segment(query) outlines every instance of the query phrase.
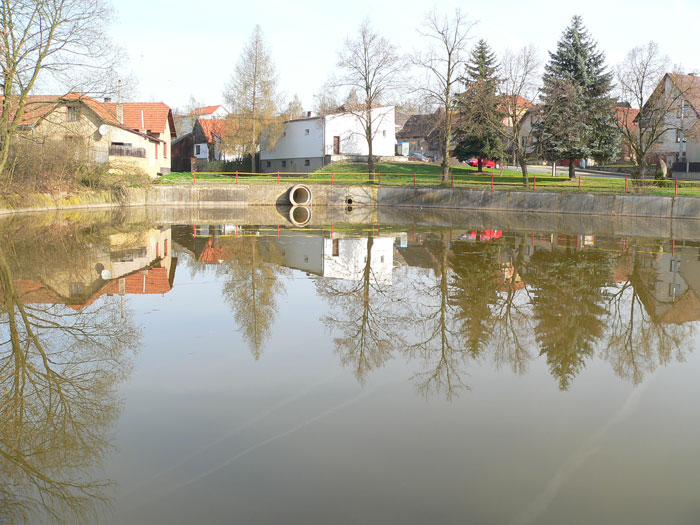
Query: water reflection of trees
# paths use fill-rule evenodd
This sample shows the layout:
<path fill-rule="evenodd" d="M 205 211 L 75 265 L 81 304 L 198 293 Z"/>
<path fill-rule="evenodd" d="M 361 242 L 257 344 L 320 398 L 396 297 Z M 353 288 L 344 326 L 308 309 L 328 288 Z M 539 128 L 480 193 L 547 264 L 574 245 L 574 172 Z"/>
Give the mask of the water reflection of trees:
<path fill-rule="evenodd" d="M 5 243 L 0 255 L 0 522 L 32 521 L 32 517 L 48 515 L 52 521 L 88 521 L 108 499 L 106 493 L 107 481 L 91 479 L 109 445 L 107 433 L 118 416 L 119 404 L 115 391 L 117 384 L 129 370 L 130 360 L 128 351 L 136 345 L 139 334 L 128 315 L 124 319 L 118 302 L 106 299 L 79 311 L 62 305 L 29 303 L 18 288 L 13 268 L 30 261 L 44 261 L 35 269 L 39 275 L 57 261 L 56 254 L 69 254 L 74 248 L 74 265 L 79 266 L 81 249 L 76 241 L 63 239 L 63 252 L 48 252 L 40 242 L 28 251 L 19 244 Z"/>
<path fill-rule="evenodd" d="M 446 241 L 444 234 L 425 234 L 420 246 L 430 254 L 431 269 L 395 273 L 393 286 L 379 286 L 369 280 L 355 283 L 317 279 L 317 291 L 328 303 L 330 313 L 322 319 L 335 336 L 336 349 L 344 365 L 353 367 L 358 379 L 399 353 L 419 362 L 421 369 L 413 378 L 424 395 L 443 395 L 449 399 L 468 387 L 467 379 L 470 366 L 490 362 L 499 368 L 506 367 L 523 374 L 533 360 L 542 355 L 560 389 L 567 390 L 597 352 L 620 377 L 639 384 L 647 373 L 674 359 L 681 361 L 688 350 L 695 326 L 662 319 L 653 312 L 654 297 L 650 287 L 657 277 L 652 263 L 656 255 L 630 250 L 625 256 L 608 250 L 580 249 L 574 237 L 560 237 L 554 245 L 526 245 L 525 238 L 517 235 L 491 242 Z M 626 279 L 613 278 L 614 270 L 627 261 L 630 268 Z"/>
<path fill-rule="evenodd" d="M 652 287 L 656 280 L 656 272 L 650 263 L 652 255 L 633 252 L 620 258 L 620 265 L 629 267 L 626 278 L 610 295 L 608 307 L 609 336 L 602 353 L 603 358 L 609 362 L 618 376 L 631 381 L 635 384 L 641 383 L 645 375 L 653 372 L 660 365 L 665 365 L 673 359 L 683 361 L 686 353 L 690 351 L 690 345 L 694 331 L 694 325 L 688 323 L 664 322 L 653 317 L 653 311 L 646 306 L 654 303 Z"/>
<path fill-rule="evenodd" d="M 263 241 L 255 237 L 219 238 L 220 247 L 229 255 L 217 269 L 217 274 L 224 278 L 222 294 L 242 332 L 243 337 L 247 342 L 255 359 L 259 359 L 269 338 L 278 310 L 277 298 L 285 293 L 285 286 L 279 277 L 286 271 L 281 265 L 282 255 L 277 244 Z"/>
<path fill-rule="evenodd" d="M 315 279 L 317 294 L 328 302 L 330 312 L 321 319 L 329 331 L 337 335 L 334 338 L 335 351 L 339 356 L 342 364 L 353 369 L 355 376 L 360 382 L 364 382 L 368 372 L 381 366 L 392 357 L 394 350 L 403 346 L 404 342 L 403 335 L 406 319 L 402 316 L 399 299 L 395 294 L 396 288 L 381 284 L 372 271 L 374 238 L 370 236 L 366 241 L 366 256 L 364 264 L 356 280 Z"/>

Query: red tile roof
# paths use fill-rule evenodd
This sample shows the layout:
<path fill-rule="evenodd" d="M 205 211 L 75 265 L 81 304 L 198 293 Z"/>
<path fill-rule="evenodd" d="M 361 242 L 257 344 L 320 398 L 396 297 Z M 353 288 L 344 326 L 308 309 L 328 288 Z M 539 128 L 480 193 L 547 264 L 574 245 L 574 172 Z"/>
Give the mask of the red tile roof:
<path fill-rule="evenodd" d="M 199 108 L 196 108 L 189 113 L 189 116 L 193 116 L 210 115 L 214 113 L 218 108 L 222 108 L 228 112 L 222 105 L 215 105 L 213 106 L 207 106 Z"/>
<path fill-rule="evenodd" d="M 46 117 L 61 105 L 72 102 L 81 102 L 93 111 L 100 119 L 109 124 L 119 126 L 116 116 L 105 104 L 100 102 L 89 96 L 79 93 L 69 93 L 65 95 L 31 95 L 26 98 L 25 108 L 20 120 L 20 125 L 27 126 L 31 126 L 36 124 L 41 120 Z M 4 98 L 0 96 L 0 105 Z"/>
<path fill-rule="evenodd" d="M 161 102 L 148 103 L 140 102 L 133 102 L 131 103 L 123 103 L 124 125 L 129 128 L 135 130 L 145 130 L 152 133 L 163 134 L 166 128 L 166 124 L 170 121 L 171 134 L 174 134 L 174 124 L 171 109 L 165 104 Z M 105 103 L 111 112 L 116 115 L 117 103 Z"/>
<path fill-rule="evenodd" d="M 202 129 L 207 139 L 208 144 L 209 143 L 213 142 L 213 136 L 220 138 L 222 138 L 225 130 L 225 121 L 222 119 L 198 119 L 198 122 Z"/>

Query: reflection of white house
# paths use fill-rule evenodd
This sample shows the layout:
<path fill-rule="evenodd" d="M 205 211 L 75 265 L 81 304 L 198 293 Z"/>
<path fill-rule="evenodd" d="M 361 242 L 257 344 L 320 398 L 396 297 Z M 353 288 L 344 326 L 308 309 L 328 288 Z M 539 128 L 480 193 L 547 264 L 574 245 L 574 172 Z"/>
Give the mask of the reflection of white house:
<path fill-rule="evenodd" d="M 282 265 L 329 278 L 356 281 L 362 279 L 366 268 L 368 251 L 368 238 L 332 238 L 310 237 L 302 235 L 288 234 L 275 241 L 282 256 Z M 371 257 L 369 263 L 371 274 L 370 278 L 373 283 L 382 284 L 391 284 L 392 280 L 394 237 L 374 237 L 372 241 Z"/>
<path fill-rule="evenodd" d="M 356 115 L 346 112 L 341 112 L 322 116 L 313 116 L 309 112 L 307 117 L 287 121 L 282 135 L 272 149 L 262 149 L 260 158 L 262 171 L 271 172 L 275 171 L 292 172 L 312 172 L 333 161 L 361 158 L 368 156 L 368 146 L 360 119 Z M 393 106 L 373 108 L 372 113 L 374 135 L 373 144 L 373 155 L 381 157 L 393 156 L 395 151 L 395 114 Z"/>

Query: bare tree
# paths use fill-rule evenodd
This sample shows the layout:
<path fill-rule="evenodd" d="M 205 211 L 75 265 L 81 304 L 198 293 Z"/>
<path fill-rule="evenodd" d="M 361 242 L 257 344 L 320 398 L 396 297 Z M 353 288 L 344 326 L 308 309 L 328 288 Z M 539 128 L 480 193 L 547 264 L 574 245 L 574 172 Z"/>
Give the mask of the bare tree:
<path fill-rule="evenodd" d="M 112 10 L 104 0 L 54 0 L 50 1 L 2 0 L 0 4 L 0 60 L 2 92 L 0 123 L 0 173 L 4 172 L 13 138 L 16 134 L 26 112 L 32 109 L 27 97 L 34 89 L 43 84 L 49 84 L 67 92 L 79 90 L 88 93 L 103 93 L 110 90 L 108 84 L 116 78 L 110 73 L 118 64 L 119 54 L 106 36 Z"/>
<path fill-rule="evenodd" d="M 536 96 L 538 88 L 538 76 L 540 65 L 537 49 L 531 45 L 514 52 L 508 49 L 504 54 L 501 63 L 501 81 L 499 85 L 499 91 L 503 101 L 503 112 L 508 125 L 503 128 L 514 157 L 520 165 L 523 177 L 523 184 L 528 186 L 527 147 L 523 144 L 522 129 L 522 117 Z"/>
<path fill-rule="evenodd" d="M 227 132 L 224 141 L 226 149 L 235 154 L 249 154 L 251 158 L 251 171 L 256 172 L 255 157 L 263 143 L 268 147 L 272 147 L 281 134 L 281 122 L 277 115 L 278 105 L 276 90 L 277 76 L 268 48 L 265 44 L 260 26 L 256 26 L 241 54 L 223 94 L 234 114 L 227 120 Z"/>
<path fill-rule="evenodd" d="M 339 52 L 337 65 L 343 72 L 341 77 L 335 80 L 336 87 L 344 87 L 356 93 L 359 101 L 355 104 L 346 103 L 343 109 L 357 118 L 362 128 L 364 137 L 368 146 L 368 168 L 370 180 L 374 179 L 375 164 L 373 152 L 373 142 L 381 123 L 386 114 L 378 115 L 372 110 L 384 102 L 399 85 L 399 77 L 404 68 L 404 60 L 394 45 L 374 31 L 368 18 L 360 26 L 358 36 L 354 39 L 346 39 L 343 49 Z"/>
<path fill-rule="evenodd" d="M 449 155 L 453 129 L 453 118 L 458 92 L 468 57 L 468 45 L 470 38 L 470 32 L 477 21 L 471 21 L 457 8 L 452 17 L 439 15 L 435 9 L 427 15 L 423 26 L 418 32 L 431 42 L 426 51 L 418 53 L 413 58 L 414 64 L 428 72 L 427 81 L 421 89 L 429 99 L 445 113 L 440 123 L 440 151 L 442 158 L 442 181 L 447 182 L 449 173 Z"/>
<path fill-rule="evenodd" d="M 633 156 L 638 167 L 637 177 L 644 178 L 652 154 L 657 153 L 665 134 L 679 132 L 678 141 L 697 133 L 696 118 L 686 118 L 691 106 L 687 102 L 689 97 L 697 96 L 699 87 L 694 78 L 675 73 L 667 74 L 670 64 L 668 57 L 662 54 L 657 44 L 651 41 L 645 45 L 636 47 L 630 51 L 624 61 L 617 69 L 617 82 L 621 98 L 630 103 L 631 107 L 620 109 L 621 113 L 618 117 L 618 124 L 624 140 Z M 667 80 L 672 89 L 667 89 Z"/>

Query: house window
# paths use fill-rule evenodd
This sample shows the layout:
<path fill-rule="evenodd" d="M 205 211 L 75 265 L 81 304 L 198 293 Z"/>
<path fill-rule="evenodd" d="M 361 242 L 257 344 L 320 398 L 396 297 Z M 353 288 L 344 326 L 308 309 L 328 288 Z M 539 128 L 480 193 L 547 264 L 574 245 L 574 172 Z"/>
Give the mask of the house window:
<path fill-rule="evenodd" d="M 333 239 L 332 244 L 332 256 L 334 257 L 338 257 L 339 255 L 339 239 Z"/>
<path fill-rule="evenodd" d="M 286 137 L 286 132 L 287 131 L 283 132 L 283 136 Z"/>
<path fill-rule="evenodd" d="M 271 167 L 271 161 L 266 161 L 266 167 L 269 168 Z"/>
<path fill-rule="evenodd" d="M 196 146 L 195 144 L 195 155 L 200 155 L 201 151 L 201 147 L 198 143 Z"/>
<path fill-rule="evenodd" d="M 310 161 L 309 159 L 305 159 L 304 164 L 306 166 L 310 166 Z"/>
<path fill-rule="evenodd" d="M 682 133 L 680 129 L 676 129 L 676 142 L 679 143 L 681 142 L 682 138 Z"/>
<path fill-rule="evenodd" d="M 305 129 L 305 135 L 309 135 L 310 133 L 310 129 Z"/>
<path fill-rule="evenodd" d="M 83 137 L 76 135 L 65 135 L 63 140 L 73 146 L 75 146 L 79 145 L 83 143 Z"/>
<path fill-rule="evenodd" d="M 167 257 L 168 255 L 168 241 L 166 238 L 164 241 L 164 257 Z"/>
<path fill-rule="evenodd" d="M 154 146 L 155 152 L 155 158 L 158 159 L 158 145 L 156 142 Z"/>
<path fill-rule="evenodd" d="M 680 267 L 680 261 L 674 260 L 673 259 L 670 263 L 670 272 L 675 273 L 676 273 L 679 271 Z"/>
<path fill-rule="evenodd" d="M 386 130 L 382 130 L 382 136 L 385 137 L 386 137 Z"/>
<path fill-rule="evenodd" d="M 281 167 L 287 167 L 287 162 L 286 160 L 282 160 L 281 163 Z"/>
<path fill-rule="evenodd" d="M 167 143 L 163 143 L 163 157 L 166 158 L 167 158 Z"/>
<path fill-rule="evenodd" d="M 81 113 L 80 112 L 80 107 L 78 106 L 67 106 L 67 120 L 70 121 L 79 121 Z"/>
<path fill-rule="evenodd" d="M 680 284 L 676 283 L 672 283 L 670 284 L 669 285 L 669 294 L 672 298 L 676 298 L 680 295 L 681 289 Z"/>

